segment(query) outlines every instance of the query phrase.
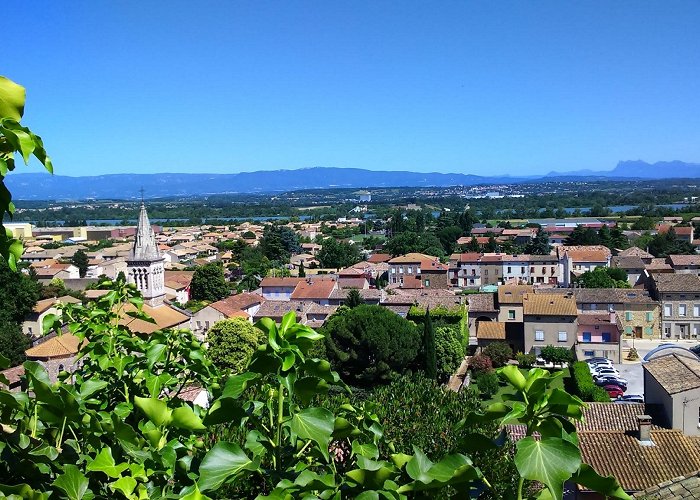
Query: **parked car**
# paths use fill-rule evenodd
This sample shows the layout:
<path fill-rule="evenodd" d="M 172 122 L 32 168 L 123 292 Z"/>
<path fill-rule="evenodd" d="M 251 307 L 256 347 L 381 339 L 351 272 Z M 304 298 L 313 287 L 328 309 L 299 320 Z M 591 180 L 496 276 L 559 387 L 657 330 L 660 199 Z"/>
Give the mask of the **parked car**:
<path fill-rule="evenodd" d="M 616 402 L 625 403 L 643 403 L 645 402 L 643 396 L 636 394 L 627 394 L 629 395 L 624 395 L 617 398 Z"/>
<path fill-rule="evenodd" d="M 591 371 L 598 369 L 607 368 L 613 369 L 614 365 L 611 363 L 589 363 L 588 366 Z"/>
<path fill-rule="evenodd" d="M 627 391 L 627 380 L 617 377 L 602 377 L 595 380 L 595 384 L 603 387 L 607 385 L 615 385 L 620 387 L 623 391 Z"/>
<path fill-rule="evenodd" d="M 611 399 L 619 398 L 620 397 L 624 395 L 624 390 L 620 387 L 616 385 L 606 385 L 602 387 L 608 392 L 608 393 Z"/>
<path fill-rule="evenodd" d="M 610 359 L 602 357 L 590 357 L 592 358 L 587 358 L 584 360 L 588 363 L 610 363 L 611 365 L 612 361 Z"/>
<path fill-rule="evenodd" d="M 597 369 L 592 371 L 591 373 L 594 378 L 596 377 L 611 376 L 619 376 L 620 374 L 616 369 L 612 368 L 600 368 L 602 369 Z"/>

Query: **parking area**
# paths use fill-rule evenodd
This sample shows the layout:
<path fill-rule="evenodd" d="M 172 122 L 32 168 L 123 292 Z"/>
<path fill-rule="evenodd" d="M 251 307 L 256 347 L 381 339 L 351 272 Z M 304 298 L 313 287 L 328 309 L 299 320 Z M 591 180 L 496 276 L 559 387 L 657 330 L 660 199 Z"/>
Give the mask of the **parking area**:
<path fill-rule="evenodd" d="M 614 364 L 615 368 L 620 372 L 621 377 L 628 381 L 628 386 L 625 394 L 633 394 L 644 395 L 643 372 L 642 363 L 631 363 L 629 364 Z"/>

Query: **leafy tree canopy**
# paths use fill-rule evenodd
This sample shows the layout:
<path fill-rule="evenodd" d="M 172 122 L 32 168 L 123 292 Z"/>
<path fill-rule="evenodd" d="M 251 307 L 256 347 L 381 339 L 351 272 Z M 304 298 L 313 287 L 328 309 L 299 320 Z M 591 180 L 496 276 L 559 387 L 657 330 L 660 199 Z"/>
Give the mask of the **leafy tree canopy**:
<path fill-rule="evenodd" d="M 239 373 L 244 370 L 256 349 L 267 341 L 261 329 L 255 328 L 248 320 L 241 318 L 233 318 L 216 322 L 207 333 L 208 356 L 219 369 L 225 372 Z"/>
<path fill-rule="evenodd" d="M 0 355 L 4 356 L 10 360 L 10 366 L 16 366 L 25 361 L 26 357 L 25 352 L 30 346 L 30 341 L 24 334 L 19 324 L 15 322 L 0 321 Z"/>
<path fill-rule="evenodd" d="M 361 259 L 359 249 L 356 245 L 345 242 L 339 241 L 333 238 L 327 238 L 322 241 L 322 247 L 318 254 L 318 258 L 323 268 L 336 268 L 336 269 L 348 267 L 360 261 Z"/>
<path fill-rule="evenodd" d="M 214 302 L 222 299 L 230 295 L 230 290 L 225 278 L 223 267 L 220 262 L 212 262 L 196 268 L 191 283 L 191 298 L 194 300 L 205 300 L 210 302 Z"/>
<path fill-rule="evenodd" d="M 576 284 L 584 288 L 629 288 L 630 286 L 627 280 L 627 274 L 623 269 L 617 268 L 598 267 L 591 271 L 587 271 L 575 279 Z"/>
<path fill-rule="evenodd" d="M 87 254 L 81 249 L 76 251 L 71 259 L 71 263 L 78 268 L 80 277 L 84 278 L 87 272 L 88 268 L 89 260 Z"/>
<path fill-rule="evenodd" d="M 397 373 L 403 373 L 415 366 L 421 345 L 421 336 L 415 324 L 380 306 L 372 305 L 361 305 L 351 309 L 342 307 L 328 320 L 323 329 L 326 334 L 327 351 L 329 359 L 345 381 L 353 385 L 371 386 L 372 384 L 389 382 Z"/>
<path fill-rule="evenodd" d="M 5 322 L 21 323 L 25 318 L 33 309 L 40 297 L 41 291 L 41 286 L 36 280 L 24 273 L 12 271 L 5 260 L 0 257 L 0 296 L 2 299 L 2 303 L 0 307 L 0 323 Z"/>

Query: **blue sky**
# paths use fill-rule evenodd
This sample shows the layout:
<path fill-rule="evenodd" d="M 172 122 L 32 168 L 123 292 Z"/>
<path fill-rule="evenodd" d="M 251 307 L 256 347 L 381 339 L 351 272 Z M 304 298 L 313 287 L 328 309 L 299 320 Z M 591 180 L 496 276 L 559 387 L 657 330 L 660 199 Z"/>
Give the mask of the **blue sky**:
<path fill-rule="evenodd" d="M 3 24 L 3 55 L 0 72 L 28 88 L 28 101 L 24 122 L 42 136 L 61 176 L 129 172 L 229 172 L 321 166 L 492 174 L 537 174 L 553 170 L 610 169 L 621 159 L 700 161 L 700 1 L 441 1 L 249 1 L 245 2 L 199 1 L 48 1 L 14 2 Z"/>

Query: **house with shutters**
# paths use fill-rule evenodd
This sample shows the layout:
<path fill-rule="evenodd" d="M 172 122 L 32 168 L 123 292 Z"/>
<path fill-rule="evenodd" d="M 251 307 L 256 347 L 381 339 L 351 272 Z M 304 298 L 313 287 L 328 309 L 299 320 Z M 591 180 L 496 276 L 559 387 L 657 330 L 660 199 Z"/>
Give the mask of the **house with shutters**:
<path fill-rule="evenodd" d="M 579 313 L 577 320 L 578 325 L 576 347 L 577 360 L 595 357 L 602 357 L 610 359 L 615 363 L 621 363 L 621 350 L 622 326 L 616 312 L 593 312 Z"/>
<path fill-rule="evenodd" d="M 672 274 L 661 273 L 652 275 L 649 283 L 652 295 L 661 303 L 662 339 L 697 339 L 700 334 L 700 278 L 695 274 Z"/>
<path fill-rule="evenodd" d="M 573 294 L 545 294 L 527 293 L 523 297 L 524 341 L 524 352 L 531 352 L 539 356 L 543 347 L 550 345 L 558 347 L 572 348 L 577 340 L 578 323 L 577 325 L 578 312 Z"/>
<path fill-rule="evenodd" d="M 448 276 L 448 266 L 441 263 L 437 257 L 427 255 L 419 253 L 410 253 L 405 255 L 396 257 L 388 261 L 389 267 L 389 286 L 403 288 L 429 288 L 446 289 L 450 287 Z"/>
<path fill-rule="evenodd" d="M 462 288 L 473 287 L 477 287 L 481 286 L 481 266 L 480 261 L 481 257 L 481 253 L 475 252 L 467 253 L 455 253 L 450 256 L 449 265 L 449 278 L 452 285 Z"/>

